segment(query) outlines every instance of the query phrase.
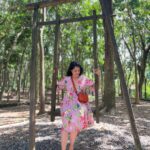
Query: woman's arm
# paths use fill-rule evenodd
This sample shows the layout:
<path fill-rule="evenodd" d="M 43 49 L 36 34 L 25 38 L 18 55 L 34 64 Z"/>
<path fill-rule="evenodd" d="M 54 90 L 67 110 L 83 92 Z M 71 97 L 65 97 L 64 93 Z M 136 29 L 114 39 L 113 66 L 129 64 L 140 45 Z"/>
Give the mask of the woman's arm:
<path fill-rule="evenodd" d="M 94 81 L 85 76 L 83 76 L 82 83 L 83 83 L 83 87 L 82 87 L 81 91 L 88 94 L 94 95 L 95 91 Z"/>
<path fill-rule="evenodd" d="M 96 94 L 95 93 L 95 85 L 94 81 L 86 77 L 85 78 L 85 86 L 82 90 L 82 91 L 92 95 Z M 99 78 L 100 76 L 100 69 L 93 69 L 93 72 L 98 75 Z"/>
<path fill-rule="evenodd" d="M 66 87 L 65 82 L 66 84 L 66 77 L 64 76 L 61 80 L 57 82 L 57 91 L 59 91 L 65 89 Z"/>

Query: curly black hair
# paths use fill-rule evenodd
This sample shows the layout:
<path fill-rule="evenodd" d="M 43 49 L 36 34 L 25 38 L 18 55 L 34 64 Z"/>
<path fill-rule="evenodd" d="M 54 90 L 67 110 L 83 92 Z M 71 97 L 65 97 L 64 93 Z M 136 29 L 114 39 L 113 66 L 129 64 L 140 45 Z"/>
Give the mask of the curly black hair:
<path fill-rule="evenodd" d="M 81 65 L 77 62 L 76 61 L 72 61 L 69 66 L 68 69 L 67 74 L 65 75 L 70 76 L 72 76 L 72 74 L 71 70 L 75 68 L 75 67 L 79 67 L 80 69 L 80 74 L 78 75 L 82 75 L 83 73 L 83 69 Z"/>

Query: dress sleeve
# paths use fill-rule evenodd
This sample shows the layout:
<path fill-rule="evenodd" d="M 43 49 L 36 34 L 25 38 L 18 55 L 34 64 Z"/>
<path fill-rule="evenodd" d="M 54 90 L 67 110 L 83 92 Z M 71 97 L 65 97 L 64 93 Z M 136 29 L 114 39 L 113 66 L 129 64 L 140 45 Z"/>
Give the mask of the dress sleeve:
<path fill-rule="evenodd" d="M 84 77 L 85 79 L 85 86 L 93 86 L 94 84 L 93 80 L 90 79 L 86 77 Z"/>
<path fill-rule="evenodd" d="M 93 95 L 95 94 L 95 86 L 94 81 L 90 79 L 85 76 L 84 75 L 83 81 L 84 79 L 84 84 L 86 91 L 86 93 Z"/>

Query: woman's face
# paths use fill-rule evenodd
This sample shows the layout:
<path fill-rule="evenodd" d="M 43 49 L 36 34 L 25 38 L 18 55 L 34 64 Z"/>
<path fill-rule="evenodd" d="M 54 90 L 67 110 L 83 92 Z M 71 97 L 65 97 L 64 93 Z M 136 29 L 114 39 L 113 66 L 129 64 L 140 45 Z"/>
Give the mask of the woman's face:
<path fill-rule="evenodd" d="M 80 74 L 80 67 L 75 67 L 75 68 L 71 70 L 72 74 L 73 77 L 78 78 Z"/>

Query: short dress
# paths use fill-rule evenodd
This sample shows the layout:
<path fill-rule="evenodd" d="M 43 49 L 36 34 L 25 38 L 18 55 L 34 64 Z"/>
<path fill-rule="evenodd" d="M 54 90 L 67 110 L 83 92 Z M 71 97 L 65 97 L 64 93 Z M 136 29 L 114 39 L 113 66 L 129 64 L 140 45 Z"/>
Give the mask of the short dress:
<path fill-rule="evenodd" d="M 67 76 L 57 83 L 57 90 L 60 90 L 64 89 L 65 91 L 64 97 L 62 101 L 60 103 L 60 109 L 62 121 L 62 126 L 61 130 L 63 131 L 64 130 L 68 132 L 69 133 L 73 131 L 75 131 L 79 132 L 84 129 L 90 127 L 94 125 L 94 122 L 93 113 L 90 107 L 89 102 L 85 104 L 78 101 L 78 99 L 77 95 L 74 90 L 71 78 L 71 76 Z M 86 92 L 89 94 L 95 95 L 94 94 L 94 82 L 83 75 L 80 75 L 77 81 L 76 88 L 79 93 L 83 88 L 86 88 Z"/>

